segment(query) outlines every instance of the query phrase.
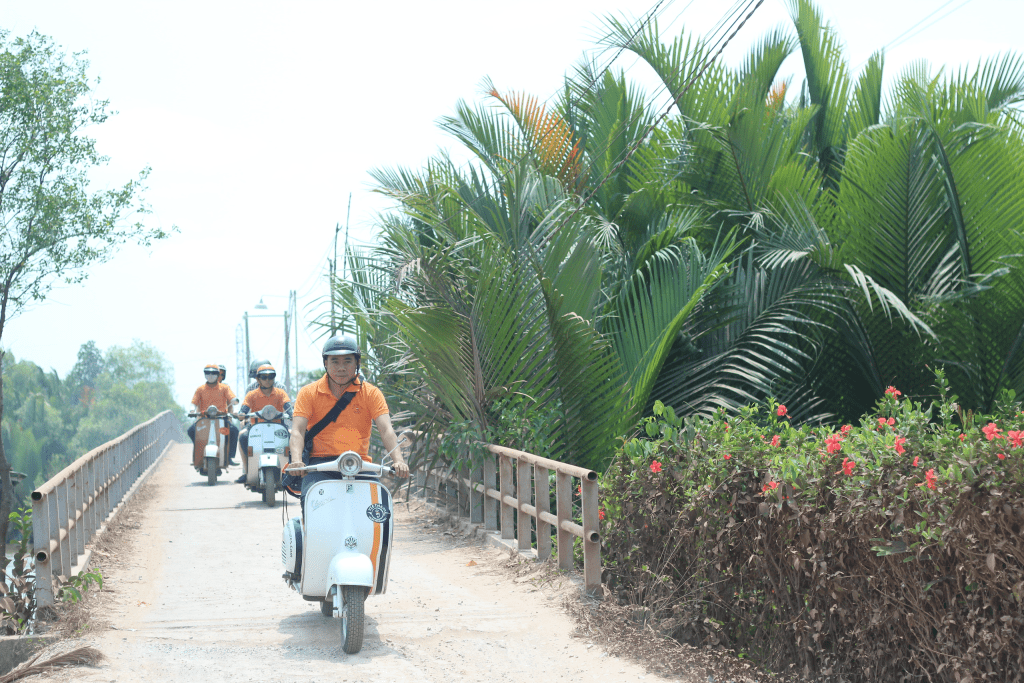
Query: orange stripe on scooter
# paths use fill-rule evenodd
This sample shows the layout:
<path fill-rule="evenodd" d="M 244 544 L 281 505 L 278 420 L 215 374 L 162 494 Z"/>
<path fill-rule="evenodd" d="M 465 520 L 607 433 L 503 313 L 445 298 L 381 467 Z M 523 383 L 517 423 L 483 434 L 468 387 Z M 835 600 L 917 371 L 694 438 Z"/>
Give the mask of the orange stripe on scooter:
<path fill-rule="evenodd" d="M 373 580 L 375 586 L 378 574 L 378 561 L 381 544 L 381 531 L 382 525 L 374 521 L 373 526 L 373 542 L 370 557 L 373 568 Z M 379 504 L 379 493 L 377 484 L 370 484 L 371 500 L 373 504 Z M 371 594 L 374 589 L 372 585 L 369 590 Z"/>

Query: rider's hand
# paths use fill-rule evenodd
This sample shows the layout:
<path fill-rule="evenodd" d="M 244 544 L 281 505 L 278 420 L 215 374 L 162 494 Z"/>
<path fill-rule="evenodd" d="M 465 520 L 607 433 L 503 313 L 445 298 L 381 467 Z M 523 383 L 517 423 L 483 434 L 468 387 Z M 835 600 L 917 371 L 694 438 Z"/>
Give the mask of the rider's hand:
<path fill-rule="evenodd" d="M 282 476 L 286 473 L 290 473 L 292 476 L 303 477 L 305 476 L 306 472 L 302 470 L 296 471 L 291 471 L 291 468 L 296 467 L 302 467 L 302 463 L 288 462 L 281 469 Z"/>
<path fill-rule="evenodd" d="M 398 461 L 393 464 L 393 468 L 395 471 L 395 475 L 400 478 L 407 478 L 410 472 L 408 464 L 403 461 Z"/>

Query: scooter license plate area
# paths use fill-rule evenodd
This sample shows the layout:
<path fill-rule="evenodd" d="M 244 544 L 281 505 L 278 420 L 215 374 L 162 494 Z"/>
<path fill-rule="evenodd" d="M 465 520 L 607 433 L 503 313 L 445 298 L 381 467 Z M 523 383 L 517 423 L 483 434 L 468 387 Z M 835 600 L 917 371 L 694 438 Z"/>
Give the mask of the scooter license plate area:
<path fill-rule="evenodd" d="M 325 596 L 329 587 L 326 582 L 329 565 L 334 557 L 340 553 L 359 553 L 368 557 L 373 567 L 373 585 L 370 589 L 370 595 L 385 592 L 393 531 L 392 502 L 390 492 L 377 481 L 341 480 L 327 480 L 314 485 L 306 494 L 305 509 L 305 536 L 303 546 L 302 595 L 317 597 Z"/>

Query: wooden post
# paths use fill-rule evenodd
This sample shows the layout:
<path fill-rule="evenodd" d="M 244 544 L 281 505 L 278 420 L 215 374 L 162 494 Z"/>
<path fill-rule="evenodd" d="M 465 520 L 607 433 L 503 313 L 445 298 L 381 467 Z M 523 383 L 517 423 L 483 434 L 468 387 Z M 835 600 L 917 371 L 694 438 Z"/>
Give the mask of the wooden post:
<path fill-rule="evenodd" d="M 469 496 L 470 516 L 470 522 L 474 524 L 482 524 L 484 521 L 484 498 L 482 493 L 475 488 L 477 484 L 485 483 L 486 481 L 483 475 L 481 465 L 477 462 L 469 472 L 469 477 L 471 484 Z"/>
<path fill-rule="evenodd" d="M 498 502 L 492 497 L 486 494 L 488 490 L 494 490 L 497 476 L 495 459 L 498 457 L 487 453 L 484 456 L 483 467 L 483 477 L 485 489 L 483 496 L 483 514 L 485 531 L 497 531 L 498 527 Z"/>
<path fill-rule="evenodd" d="M 518 548 L 520 552 L 532 549 L 532 516 L 521 508 L 524 503 L 528 505 L 532 503 L 532 492 L 531 477 L 533 466 L 520 460 L 517 464 L 517 499 L 519 503 L 518 515 Z"/>
<path fill-rule="evenodd" d="M 513 482 L 512 475 L 512 458 L 505 456 L 500 456 L 499 463 L 500 467 L 501 521 L 501 538 L 506 539 L 512 539 L 514 535 L 513 509 L 505 503 L 505 497 L 512 495 Z"/>
<path fill-rule="evenodd" d="M 586 592 L 590 595 L 594 595 L 599 591 L 601 582 L 599 518 L 598 511 L 598 485 L 596 481 L 584 478 L 582 482 L 582 511 L 584 535 L 584 580 Z"/>
<path fill-rule="evenodd" d="M 569 531 L 563 528 L 564 522 L 572 522 L 572 476 L 563 472 L 556 472 L 556 500 L 558 525 L 557 534 L 557 552 L 559 569 L 569 571 L 573 568 L 573 544 L 574 535 Z"/>
<path fill-rule="evenodd" d="M 536 525 L 537 545 L 537 558 L 542 561 L 547 560 L 551 554 L 551 528 L 548 522 L 541 521 L 541 514 L 550 512 L 549 479 L 549 470 L 538 465 L 534 469 L 534 479 L 535 505 L 537 513 Z"/>

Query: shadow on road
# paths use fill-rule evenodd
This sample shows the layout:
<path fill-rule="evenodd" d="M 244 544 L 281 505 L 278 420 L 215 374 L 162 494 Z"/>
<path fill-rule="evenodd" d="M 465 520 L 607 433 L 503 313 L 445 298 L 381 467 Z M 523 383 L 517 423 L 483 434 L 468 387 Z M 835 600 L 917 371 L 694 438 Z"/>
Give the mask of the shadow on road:
<path fill-rule="evenodd" d="M 281 644 L 286 650 L 286 658 L 301 661 L 349 661 L 370 660 L 377 657 L 399 653 L 394 647 L 381 641 L 376 619 L 368 615 L 365 619 L 363 648 L 356 655 L 347 655 L 341 650 L 340 619 L 325 617 L 319 611 L 319 603 L 309 602 L 309 611 L 294 614 L 279 621 L 278 631 L 288 638 Z M 299 602 L 303 599 L 296 593 L 293 597 Z"/>

